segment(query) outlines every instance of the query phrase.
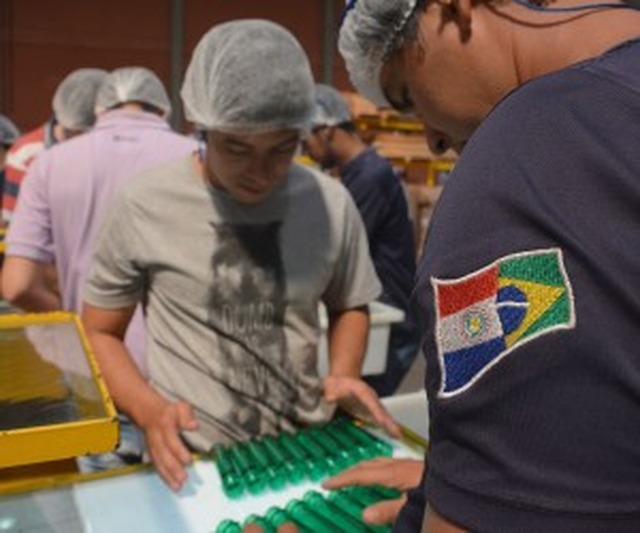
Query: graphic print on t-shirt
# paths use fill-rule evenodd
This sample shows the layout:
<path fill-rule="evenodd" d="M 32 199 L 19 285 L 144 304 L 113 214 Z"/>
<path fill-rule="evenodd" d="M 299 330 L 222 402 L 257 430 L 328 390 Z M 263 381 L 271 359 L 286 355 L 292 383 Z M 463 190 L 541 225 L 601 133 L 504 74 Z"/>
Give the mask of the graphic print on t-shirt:
<path fill-rule="evenodd" d="M 507 355 L 526 342 L 560 329 L 572 329 L 575 325 L 575 314 L 572 288 L 565 269 L 561 249 L 549 249 L 509 255 L 480 270 L 458 279 L 442 279 L 432 278 L 437 314 L 436 335 L 442 378 L 439 394 L 443 398 L 457 395 L 468 389 L 484 374 Z"/>
<path fill-rule="evenodd" d="M 215 225 L 217 243 L 212 258 L 213 281 L 210 299 L 210 320 L 218 335 L 219 342 L 213 355 L 220 361 L 221 382 L 235 393 L 233 403 L 227 407 L 226 423 L 237 424 L 253 435 L 266 431 L 261 411 L 271 411 L 270 425 L 283 416 L 289 416 L 295 401 L 294 373 L 287 355 L 286 340 L 282 326 L 286 309 L 286 292 L 285 273 L 279 241 L 280 222 L 263 225 Z"/>

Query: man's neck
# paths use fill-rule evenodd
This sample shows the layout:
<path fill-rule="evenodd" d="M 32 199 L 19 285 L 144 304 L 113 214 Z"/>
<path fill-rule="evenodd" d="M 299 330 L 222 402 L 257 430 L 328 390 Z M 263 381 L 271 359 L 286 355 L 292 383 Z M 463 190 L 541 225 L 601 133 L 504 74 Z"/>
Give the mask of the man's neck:
<path fill-rule="evenodd" d="M 340 167 L 344 166 L 353 160 L 365 151 L 367 150 L 367 145 L 354 134 L 343 131 L 339 131 L 340 138 L 333 143 L 333 148 L 336 160 Z"/>
<path fill-rule="evenodd" d="M 524 8 L 509 3 L 509 14 L 528 21 L 528 31 L 516 32 L 516 52 L 520 81 L 523 83 L 532 79 L 598 56 L 624 41 L 640 36 L 640 11 L 628 9 L 595 9 L 590 11 L 563 13 L 535 12 L 523 12 Z M 550 8 L 569 7 L 585 4 L 584 0 L 559 0 L 550 4 Z"/>

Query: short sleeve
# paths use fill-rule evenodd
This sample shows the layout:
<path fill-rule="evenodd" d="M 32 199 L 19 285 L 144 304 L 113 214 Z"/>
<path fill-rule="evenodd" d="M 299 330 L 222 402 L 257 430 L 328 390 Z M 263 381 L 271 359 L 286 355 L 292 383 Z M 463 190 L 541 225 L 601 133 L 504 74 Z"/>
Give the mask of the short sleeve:
<path fill-rule="evenodd" d="M 22 182 L 20 190 L 19 201 L 13 214 L 9 231 L 6 240 L 6 256 L 17 256 L 45 263 L 50 263 L 54 261 L 52 226 L 51 211 L 49 206 L 48 191 L 49 159 L 48 154 L 42 154 L 29 168 Z"/>
<path fill-rule="evenodd" d="M 96 245 L 84 293 L 85 302 L 96 307 L 114 309 L 132 306 L 142 301 L 145 273 L 141 260 L 138 232 L 135 224 L 134 207 L 125 194 L 119 196 L 112 206 L 112 210 L 104 221 Z"/>

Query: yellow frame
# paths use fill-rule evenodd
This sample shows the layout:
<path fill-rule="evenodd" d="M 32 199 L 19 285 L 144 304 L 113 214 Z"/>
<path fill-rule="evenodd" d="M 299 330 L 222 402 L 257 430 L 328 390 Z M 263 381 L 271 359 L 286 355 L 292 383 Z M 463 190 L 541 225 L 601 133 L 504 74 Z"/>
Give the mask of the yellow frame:
<path fill-rule="evenodd" d="M 0 468 L 11 467 L 64 459 L 87 454 L 104 453 L 116 448 L 118 441 L 118 429 L 117 412 L 103 380 L 79 317 L 75 313 L 61 312 L 50 313 L 0 316 L 0 329 L 20 328 L 32 325 L 45 324 L 74 324 L 84 349 L 94 379 L 98 388 L 106 415 L 102 418 L 51 425 L 0 431 Z"/>

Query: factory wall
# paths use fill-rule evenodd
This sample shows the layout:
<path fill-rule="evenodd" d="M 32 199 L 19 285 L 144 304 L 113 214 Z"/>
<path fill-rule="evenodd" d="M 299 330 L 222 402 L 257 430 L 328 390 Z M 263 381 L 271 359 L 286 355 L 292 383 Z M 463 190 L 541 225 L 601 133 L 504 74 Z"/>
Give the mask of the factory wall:
<path fill-rule="evenodd" d="M 172 63 L 171 59 L 172 39 L 175 47 L 176 27 L 171 25 L 177 5 L 184 15 L 178 31 L 182 34 L 182 62 L 185 69 L 192 50 L 200 37 L 214 24 L 238 18 L 268 18 L 285 26 L 295 34 L 308 53 L 316 79 L 321 80 L 326 70 L 323 60 L 327 57 L 323 47 L 326 5 L 324 0 L 114 0 L 108 2 L 96 0 L 0 0 L 0 112 L 11 116 L 24 131 L 37 126 L 49 117 L 51 97 L 58 83 L 71 70 L 81 67 L 96 67 L 111 69 L 121 66 L 140 65 L 153 69 L 171 90 Z M 341 89 L 350 88 L 338 53 L 333 53 L 331 70 L 334 83 Z M 328 30 L 335 31 L 345 0 L 333 0 L 334 19 Z"/>

